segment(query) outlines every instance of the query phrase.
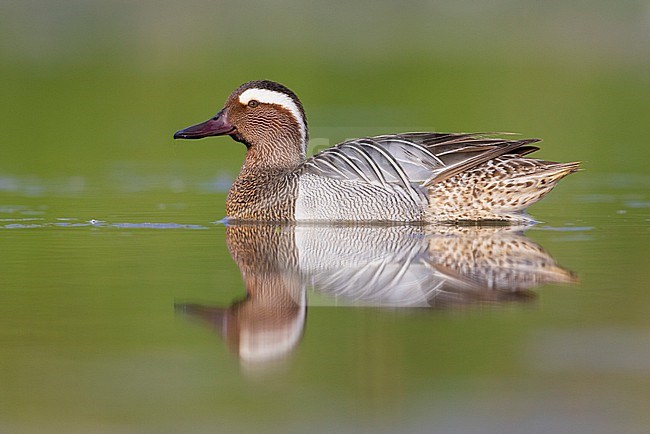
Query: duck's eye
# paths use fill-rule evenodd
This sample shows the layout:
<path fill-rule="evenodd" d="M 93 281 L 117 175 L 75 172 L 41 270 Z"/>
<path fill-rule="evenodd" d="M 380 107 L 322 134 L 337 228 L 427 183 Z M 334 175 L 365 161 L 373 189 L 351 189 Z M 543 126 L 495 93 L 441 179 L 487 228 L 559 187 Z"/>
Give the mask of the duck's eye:
<path fill-rule="evenodd" d="M 259 104 L 260 103 L 256 100 L 251 100 L 248 102 L 248 106 L 252 108 L 254 108 L 258 106 Z"/>

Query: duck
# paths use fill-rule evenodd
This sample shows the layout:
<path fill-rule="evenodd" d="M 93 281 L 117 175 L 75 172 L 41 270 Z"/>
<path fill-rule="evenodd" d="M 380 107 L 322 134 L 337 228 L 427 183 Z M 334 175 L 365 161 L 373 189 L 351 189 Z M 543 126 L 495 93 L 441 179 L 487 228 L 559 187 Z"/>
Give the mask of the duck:
<path fill-rule="evenodd" d="M 214 136 L 228 136 L 247 147 L 244 162 L 227 195 L 225 210 L 228 221 L 301 222 L 381 222 L 446 223 L 493 221 L 519 223 L 535 221 L 524 211 L 552 190 L 559 180 L 579 169 L 580 162 L 560 163 L 526 157 L 539 149 L 536 138 L 512 140 L 481 133 L 406 132 L 347 140 L 307 158 L 308 127 L 303 105 L 295 93 L 282 84 L 267 79 L 245 82 L 231 93 L 218 113 L 206 121 L 177 131 L 173 139 L 197 139 Z"/>

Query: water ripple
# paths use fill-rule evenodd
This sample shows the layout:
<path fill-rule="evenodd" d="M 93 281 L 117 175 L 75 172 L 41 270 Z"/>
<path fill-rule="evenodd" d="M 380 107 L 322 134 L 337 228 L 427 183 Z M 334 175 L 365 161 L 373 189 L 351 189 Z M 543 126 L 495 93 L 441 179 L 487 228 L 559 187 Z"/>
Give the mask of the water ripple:
<path fill-rule="evenodd" d="M 544 226 L 535 227 L 535 230 L 551 231 L 568 232 L 576 232 L 591 231 L 595 229 L 593 226 L 564 226 L 560 227 Z"/>
<path fill-rule="evenodd" d="M 210 228 L 206 226 L 190 224 L 181 224 L 170 222 L 163 223 L 153 222 L 136 223 L 126 222 L 118 222 L 112 223 L 99 220 L 80 221 L 70 218 L 57 218 L 55 222 L 51 222 L 33 223 L 33 221 L 42 219 L 35 219 L 1 219 L 0 222 L 12 222 L 5 224 L 0 224 L 0 229 L 24 229 L 47 228 L 53 227 L 62 228 L 94 227 L 105 228 L 134 229 L 175 229 L 206 230 Z"/>

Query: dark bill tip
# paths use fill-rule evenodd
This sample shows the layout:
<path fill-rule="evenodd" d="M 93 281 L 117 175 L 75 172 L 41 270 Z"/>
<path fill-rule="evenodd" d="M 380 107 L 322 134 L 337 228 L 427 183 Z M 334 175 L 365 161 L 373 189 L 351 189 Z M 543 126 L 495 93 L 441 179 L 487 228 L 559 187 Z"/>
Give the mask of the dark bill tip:
<path fill-rule="evenodd" d="M 228 122 L 223 112 L 220 112 L 214 117 L 202 123 L 185 128 L 174 133 L 174 139 L 198 139 L 211 136 L 216 136 L 233 134 L 236 130 L 236 128 Z"/>

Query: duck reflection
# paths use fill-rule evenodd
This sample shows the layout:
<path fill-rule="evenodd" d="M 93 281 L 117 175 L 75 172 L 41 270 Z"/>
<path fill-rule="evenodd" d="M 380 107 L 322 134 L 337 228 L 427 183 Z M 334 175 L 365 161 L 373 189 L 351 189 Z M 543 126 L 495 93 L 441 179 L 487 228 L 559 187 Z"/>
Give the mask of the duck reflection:
<path fill-rule="evenodd" d="M 574 273 L 559 266 L 543 248 L 523 235 L 523 227 L 438 226 L 318 225 L 278 225 L 258 224 L 229 224 L 226 229 L 226 240 L 231 256 L 240 268 L 247 292 L 246 297 L 228 307 L 214 307 L 195 304 L 178 304 L 178 310 L 201 319 L 216 329 L 243 364 L 258 365 L 284 358 L 296 347 L 302 336 L 306 320 L 308 287 L 321 294 L 325 304 L 401 308 L 447 308 L 532 300 L 535 296 L 531 289 L 545 283 L 571 283 L 577 281 Z"/>

